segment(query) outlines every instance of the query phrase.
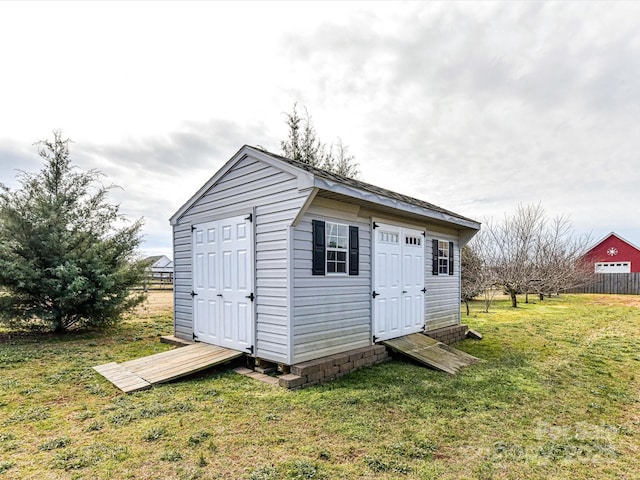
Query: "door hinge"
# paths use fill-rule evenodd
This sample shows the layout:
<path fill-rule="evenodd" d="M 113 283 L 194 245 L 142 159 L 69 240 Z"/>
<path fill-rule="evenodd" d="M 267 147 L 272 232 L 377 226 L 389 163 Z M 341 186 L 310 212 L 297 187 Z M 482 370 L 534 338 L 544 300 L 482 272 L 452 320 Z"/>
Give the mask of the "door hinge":
<path fill-rule="evenodd" d="M 372 228 L 375 229 L 379 227 L 379 225 L 375 222 L 373 222 Z"/>
<path fill-rule="evenodd" d="M 422 293 L 426 293 L 427 291 L 426 287 L 425 289 L 424 287 L 421 291 Z"/>
<path fill-rule="evenodd" d="M 192 333 L 192 337 L 194 340 L 198 338 L 198 336 L 194 333 Z"/>
<path fill-rule="evenodd" d="M 376 298 L 376 296 L 380 295 L 380 294 L 374 291 L 373 290 L 372 297 L 372 298 Z"/>
<path fill-rule="evenodd" d="M 195 293 L 196 292 L 192 290 L 190 294 L 192 298 L 193 298 L 193 297 L 198 295 L 199 294 Z"/>
<path fill-rule="evenodd" d="M 423 238 L 424 237 L 426 237 L 426 231 L 422 231 Z"/>
<path fill-rule="evenodd" d="M 248 221 L 253 222 L 253 214 L 251 213 L 249 213 L 248 217 L 245 218 L 245 220 L 250 220 Z"/>
<path fill-rule="evenodd" d="M 373 338 L 373 342 L 375 343 L 379 337 L 378 337 L 374 335 Z"/>
<path fill-rule="evenodd" d="M 251 355 L 252 354 L 254 353 L 254 346 L 249 346 L 251 347 L 247 347 L 247 349 Z"/>
<path fill-rule="evenodd" d="M 193 232 L 197 227 L 195 225 L 191 225 L 191 231 Z"/>
<path fill-rule="evenodd" d="M 255 298 L 253 292 L 251 292 L 251 294 L 244 297 L 249 299 L 253 302 Z"/>

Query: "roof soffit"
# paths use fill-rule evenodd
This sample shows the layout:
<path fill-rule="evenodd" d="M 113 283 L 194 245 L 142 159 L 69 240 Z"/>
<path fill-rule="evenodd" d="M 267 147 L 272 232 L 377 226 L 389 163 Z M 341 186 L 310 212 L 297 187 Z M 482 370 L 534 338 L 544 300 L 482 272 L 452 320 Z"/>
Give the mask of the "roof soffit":
<path fill-rule="evenodd" d="M 358 199 L 362 199 L 370 203 L 412 213 L 425 218 L 438 219 L 446 223 L 461 226 L 475 230 L 480 230 L 480 223 L 422 200 L 417 199 L 351 178 L 341 176 L 270 152 L 249 147 L 253 151 L 258 152 L 264 158 L 271 158 L 276 161 L 281 169 L 283 164 L 288 165 L 298 171 L 309 174 L 312 179 L 314 187 L 330 192 Z"/>
<path fill-rule="evenodd" d="M 448 225 L 453 224 L 457 226 L 475 230 L 480 230 L 480 223 L 474 221 L 469 219 L 461 218 L 451 215 L 446 212 L 436 211 L 384 196 L 354 188 L 341 184 L 327 181 L 326 179 L 315 177 L 315 186 L 320 189 L 337 195 L 343 197 L 343 201 L 348 201 L 352 199 L 370 208 L 378 208 L 382 207 L 390 210 L 403 212 L 410 215 Z"/>

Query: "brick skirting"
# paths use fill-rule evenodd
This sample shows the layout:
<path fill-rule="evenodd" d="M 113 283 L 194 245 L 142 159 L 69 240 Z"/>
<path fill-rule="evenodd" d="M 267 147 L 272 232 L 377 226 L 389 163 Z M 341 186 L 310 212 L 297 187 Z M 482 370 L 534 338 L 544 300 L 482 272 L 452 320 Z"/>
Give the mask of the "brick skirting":
<path fill-rule="evenodd" d="M 286 388 L 293 389 L 306 387 L 331 381 L 341 377 L 354 370 L 390 360 L 385 345 L 373 345 L 344 352 L 297 364 L 291 366 L 290 373 L 279 376 L 279 385 Z"/>
<path fill-rule="evenodd" d="M 466 338 L 468 329 L 467 325 L 455 325 L 425 332 L 426 335 L 445 344 L 449 345 L 456 342 L 460 341 Z"/>

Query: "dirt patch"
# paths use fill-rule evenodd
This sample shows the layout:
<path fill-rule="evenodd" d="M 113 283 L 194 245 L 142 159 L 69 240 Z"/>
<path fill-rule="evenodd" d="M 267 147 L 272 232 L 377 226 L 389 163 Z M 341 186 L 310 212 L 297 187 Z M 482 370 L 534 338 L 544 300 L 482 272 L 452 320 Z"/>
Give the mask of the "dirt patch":
<path fill-rule="evenodd" d="M 173 311 L 173 290 L 153 290 L 148 292 L 147 298 L 144 303 L 137 307 L 134 315 L 146 315 L 169 314 Z"/>
<path fill-rule="evenodd" d="M 593 294 L 589 296 L 593 297 L 591 300 L 593 304 L 602 305 L 612 305 L 634 307 L 640 307 L 640 296 L 636 295 L 597 294 Z"/>

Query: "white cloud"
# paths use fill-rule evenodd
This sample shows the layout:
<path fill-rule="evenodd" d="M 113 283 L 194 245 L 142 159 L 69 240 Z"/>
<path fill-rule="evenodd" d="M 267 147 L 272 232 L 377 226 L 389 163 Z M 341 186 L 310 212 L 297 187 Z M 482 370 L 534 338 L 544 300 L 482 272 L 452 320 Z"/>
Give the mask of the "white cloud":
<path fill-rule="evenodd" d="M 15 167 L 38 168 L 39 162 L 31 143 L 59 128 L 75 141 L 72 150 L 81 166 L 100 169 L 125 190 L 113 193 L 126 213 L 147 218 L 148 249 L 170 249 L 169 216 L 244 143 L 259 144 L 276 152 L 285 133 L 283 113 L 297 100 L 309 108 L 321 138 L 328 143 L 340 136 L 359 161 L 364 180 L 412 195 L 472 217 L 500 216 L 520 203 L 542 203 L 551 214 L 570 214 L 577 229 L 599 237 L 612 230 L 640 244 L 638 151 L 640 146 L 637 123 L 640 106 L 640 6 L 633 3 L 536 2 L 520 3 L 242 2 L 0 3 L 0 43 L 13 46 L 0 50 L 0 61 L 6 73 L 0 93 L 0 181 L 8 183 Z"/>

